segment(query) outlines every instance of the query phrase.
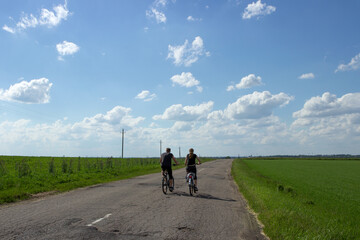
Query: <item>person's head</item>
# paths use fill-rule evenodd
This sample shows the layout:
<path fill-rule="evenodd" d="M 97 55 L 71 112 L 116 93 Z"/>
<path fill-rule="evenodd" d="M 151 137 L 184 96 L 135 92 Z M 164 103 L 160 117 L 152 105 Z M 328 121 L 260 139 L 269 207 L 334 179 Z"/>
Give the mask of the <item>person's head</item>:
<path fill-rule="evenodd" d="M 191 147 L 189 150 L 189 157 L 192 158 L 194 151 L 193 147 L 192 149 Z"/>
<path fill-rule="evenodd" d="M 169 153 L 171 152 L 171 148 L 166 148 L 166 152 Z"/>

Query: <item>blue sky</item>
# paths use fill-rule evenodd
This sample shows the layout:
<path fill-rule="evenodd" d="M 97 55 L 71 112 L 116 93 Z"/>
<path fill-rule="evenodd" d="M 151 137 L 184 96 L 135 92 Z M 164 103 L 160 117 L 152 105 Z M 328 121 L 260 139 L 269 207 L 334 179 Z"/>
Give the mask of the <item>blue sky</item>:
<path fill-rule="evenodd" d="M 359 154 L 360 132 L 360 62 L 359 1 L 325 1 L 226 0 L 222 1 L 188 0 L 123 1 L 45 0 L 0 1 L 0 155 L 121 156 L 121 129 L 125 129 L 125 157 L 158 156 L 160 139 L 164 147 L 171 147 L 176 157 L 180 146 L 183 156 L 191 146 L 200 156 L 298 154 Z"/>

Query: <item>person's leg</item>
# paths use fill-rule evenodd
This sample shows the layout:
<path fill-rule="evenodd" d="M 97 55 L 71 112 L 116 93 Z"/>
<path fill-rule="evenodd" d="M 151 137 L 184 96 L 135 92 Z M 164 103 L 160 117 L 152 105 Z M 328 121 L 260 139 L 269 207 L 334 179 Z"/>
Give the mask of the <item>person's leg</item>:
<path fill-rule="evenodd" d="M 173 187 L 173 180 L 172 169 L 170 168 L 168 169 L 169 179 L 169 183 L 170 187 L 174 188 Z"/>

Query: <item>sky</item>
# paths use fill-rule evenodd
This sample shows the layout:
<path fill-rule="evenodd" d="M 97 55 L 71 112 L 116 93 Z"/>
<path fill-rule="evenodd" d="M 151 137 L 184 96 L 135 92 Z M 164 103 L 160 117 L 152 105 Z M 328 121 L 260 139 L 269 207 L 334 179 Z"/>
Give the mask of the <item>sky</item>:
<path fill-rule="evenodd" d="M 184 156 L 191 147 L 199 156 L 238 156 L 318 154 L 360 154 L 360 1 L 320 0 L 316 1 L 304 0 L 123 0 L 13 0 L 0 2 L 0 155 L 117 157 L 122 155 L 122 129 L 124 129 L 124 157 L 156 157 L 169 146 L 176 157 Z"/>

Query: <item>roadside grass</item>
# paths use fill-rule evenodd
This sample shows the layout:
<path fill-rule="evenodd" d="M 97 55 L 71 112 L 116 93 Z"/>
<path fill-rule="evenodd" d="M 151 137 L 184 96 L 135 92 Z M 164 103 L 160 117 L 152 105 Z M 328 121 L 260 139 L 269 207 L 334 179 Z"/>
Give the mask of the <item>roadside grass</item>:
<path fill-rule="evenodd" d="M 233 161 L 232 174 L 241 191 L 251 207 L 258 215 L 259 220 L 264 224 L 264 232 L 272 239 L 360 239 L 360 160 L 331 159 L 325 160 L 303 159 L 263 159 L 237 159 Z"/>
<path fill-rule="evenodd" d="M 0 156 L 0 204 L 8 203 L 31 198 L 36 194 L 46 192 L 62 192 L 71 190 L 77 188 L 129 178 L 159 172 L 161 171 L 159 164 L 159 158 L 127 158 L 123 159 L 119 158 L 91 158 L 49 157 L 33 157 L 11 156 Z M 180 164 L 172 169 L 178 169 L 184 167 L 184 159 L 176 159 Z M 214 160 L 210 158 L 201 158 L 202 162 Z"/>

